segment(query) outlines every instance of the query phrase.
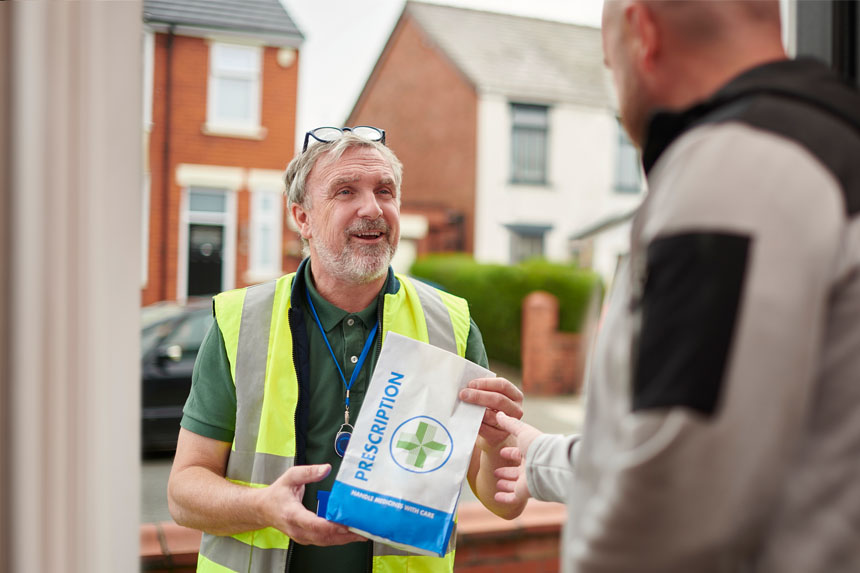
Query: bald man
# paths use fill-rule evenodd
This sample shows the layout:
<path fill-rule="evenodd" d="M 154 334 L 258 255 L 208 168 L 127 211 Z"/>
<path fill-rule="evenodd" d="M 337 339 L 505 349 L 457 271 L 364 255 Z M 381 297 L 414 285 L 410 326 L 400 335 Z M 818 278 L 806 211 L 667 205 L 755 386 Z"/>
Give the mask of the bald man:
<path fill-rule="evenodd" d="M 604 55 L 616 84 L 623 124 L 642 150 L 650 191 L 632 224 L 631 253 L 616 277 L 589 371 L 586 425 L 582 436 L 550 436 L 500 414 L 498 423 L 517 437 L 517 446 L 501 453 L 524 464 L 498 471 L 498 501 L 532 497 L 569 503 L 569 518 L 563 538 L 563 569 L 568 572 L 755 573 L 860 572 L 860 97 L 818 62 L 787 60 L 780 41 L 779 5 L 777 1 L 608 1 L 603 12 Z"/>

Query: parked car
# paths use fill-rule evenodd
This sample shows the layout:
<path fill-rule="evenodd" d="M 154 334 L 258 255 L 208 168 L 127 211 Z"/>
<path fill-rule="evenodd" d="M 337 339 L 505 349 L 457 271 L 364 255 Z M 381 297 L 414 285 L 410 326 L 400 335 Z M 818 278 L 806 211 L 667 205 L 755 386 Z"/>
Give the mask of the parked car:
<path fill-rule="evenodd" d="M 193 367 L 196 356 L 205 335 L 213 321 L 211 299 L 189 301 L 188 303 L 162 302 L 142 308 L 141 317 L 142 399 L 142 449 L 144 453 L 175 450 L 182 410 L 190 390 Z"/>

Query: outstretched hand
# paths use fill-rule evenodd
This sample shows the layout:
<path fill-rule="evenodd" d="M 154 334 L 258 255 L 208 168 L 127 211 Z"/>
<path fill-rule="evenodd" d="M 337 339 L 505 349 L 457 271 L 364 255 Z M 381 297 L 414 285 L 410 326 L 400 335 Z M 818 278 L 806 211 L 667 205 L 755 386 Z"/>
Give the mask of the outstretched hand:
<path fill-rule="evenodd" d="M 263 490 L 265 494 L 263 510 L 270 513 L 270 523 L 299 544 L 307 545 L 330 546 L 365 540 L 364 538 L 349 531 L 347 527 L 323 519 L 304 507 L 302 501 L 306 484 L 320 481 L 328 475 L 331 469 L 329 464 L 295 466 L 289 469 L 271 485 Z"/>
<path fill-rule="evenodd" d="M 519 502 L 524 502 L 530 497 L 525 474 L 524 460 L 529 447 L 536 438 L 541 435 L 540 431 L 518 419 L 512 418 L 499 411 L 496 415 L 496 426 L 513 437 L 515 445 L 502 448 L 499 453 L 501 457 L 513 464 L 497 468 L 494 473 L 497 480 L 497 489 L 494 498 L 498 503 L 511 504 Z"/>

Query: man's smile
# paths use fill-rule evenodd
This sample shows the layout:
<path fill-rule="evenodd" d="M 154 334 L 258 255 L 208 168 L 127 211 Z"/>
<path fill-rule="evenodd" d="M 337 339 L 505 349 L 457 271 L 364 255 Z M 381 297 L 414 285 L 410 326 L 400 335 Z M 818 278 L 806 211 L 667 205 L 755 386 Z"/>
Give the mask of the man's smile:
<path fill-rule="evenodd" d="M 377 231 L 378 232 L 369 232 L 352 234 L 351 237 L 364 241 L 371 242 L 375 242 L 379 240 L 385 234 Z"/>
<path fill-rule="evenodd" d="M 375 221 L 364 221 L 358 222 L 350 226 L 346 231 L 349 240 L 356 240 L 362 243 L 376 243 L 381 241 L 389 234 L 389 226 L 383 221 L 377 220 Z"/>

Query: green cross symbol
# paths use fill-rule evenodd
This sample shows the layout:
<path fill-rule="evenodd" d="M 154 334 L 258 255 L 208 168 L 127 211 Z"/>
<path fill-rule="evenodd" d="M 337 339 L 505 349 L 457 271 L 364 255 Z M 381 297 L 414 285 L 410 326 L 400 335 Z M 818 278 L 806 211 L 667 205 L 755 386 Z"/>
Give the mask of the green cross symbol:
<path fill-rule="evenodd" d="M 409 451 L 406 462 L 414 467 L 423 469 L 425 462 L 429 456 L 441 456 L 447 448 L 445 444 L 438 442 L 432 440 L 438 428 L 423 421 L 419 423 L 418 428 L 414 435 L 403 432 L 396 445 L 399 448 Z"/>

